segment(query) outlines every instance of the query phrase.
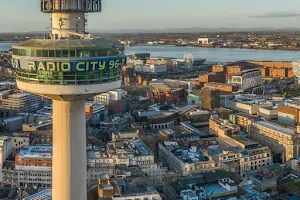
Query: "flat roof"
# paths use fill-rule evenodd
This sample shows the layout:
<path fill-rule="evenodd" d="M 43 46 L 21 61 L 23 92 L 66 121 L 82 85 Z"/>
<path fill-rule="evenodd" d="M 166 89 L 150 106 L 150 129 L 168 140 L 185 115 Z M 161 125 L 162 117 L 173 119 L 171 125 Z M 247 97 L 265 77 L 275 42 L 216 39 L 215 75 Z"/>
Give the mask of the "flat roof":
<path fill-rule="evenodd" d="M 264 121 L 257 121 L 253 123 L 256 124 L 273 130 L 279 132 L 289 135 L 293 135 L 297 134 L 295 129 L 288 128 L 283 126 Z"/>
<path fill-rule="evenodd" d="M 46 146 L 32 146 L 22 147 L 18 155 L 22 158 L 37 158 L 52 159 L 52 146 L 48 145 L 44 145 Z"/>
<path fill-rule="evenodd" d="M 214 184 L 210 185 L 203 187 L 207 196 L 222 194 L 226 192 L 228 192 L 228 190 L 227 190 L 218 184 Z"/>
<path fill-rule="evenodd" d="M 44 190 L 31 196 L 25 198 L 24 200 L 52 200 L 52 190 L 50 189 L 46 190 Z"/>
<path fill-rule="evenodd" d="M 119 43 L 110 40 L 104 39 L 62 39 L 58 40 L 46 39 L 31 39 L 20 43 L 13 45 L 13 48 L 22 49 L 31 49 L 29 48 L 36 49 L 54 49 L 52 50 L 59 49 L 63 49 L 70 50 L 68 49 L 94 48 L 109 48 L 114 47 L 119 48 L 123 48 L 123 45 Z"/>
<path fill-rule="evenodd" d="M 184 163 L 194 164 L 203 162 L 207 162 L 211 160 L 210 159 L 201 148 L 194 147 L 190 149 L 186 147 L 179 146 L 177 142 L 177 145 L 168 145 L 164 144 L 165 148 L 173 154 Z"/>
<path fill-rule="evenodd" d="M 250 145 L 258 145 L 258 143 L 248 138 L 236 135 L 237 136 L 232 136 L 233 139 L 237 140 L 237 141 L 242 143 L 243 144 L 247 146 Z"/>

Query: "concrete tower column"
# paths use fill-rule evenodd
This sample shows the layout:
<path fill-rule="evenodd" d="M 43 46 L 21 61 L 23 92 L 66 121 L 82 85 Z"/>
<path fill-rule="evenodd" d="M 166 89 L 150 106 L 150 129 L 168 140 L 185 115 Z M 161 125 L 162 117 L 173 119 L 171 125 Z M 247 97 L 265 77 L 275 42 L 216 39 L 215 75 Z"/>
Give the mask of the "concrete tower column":
<path fill-rule="evenodd" d="M 57 200 L 86 200 L 87 196 L 86 181 L 86 140 L 85 107 L 85 100 L 77 101 L 61 101 L 53 100 L 53 140 L 52 187 L 52 199 Z"/>
<path fill-rule="evenodd" d="M 60 38 L 66 38 L 71 37 L 70 32 L 78 33 L 82 34 L 85 33 L 85 28 L 86 21 L 84 12 L 58 12 L 56 13 L 52 13 L 52 35 L 57 35 L 59 39 Z"/>

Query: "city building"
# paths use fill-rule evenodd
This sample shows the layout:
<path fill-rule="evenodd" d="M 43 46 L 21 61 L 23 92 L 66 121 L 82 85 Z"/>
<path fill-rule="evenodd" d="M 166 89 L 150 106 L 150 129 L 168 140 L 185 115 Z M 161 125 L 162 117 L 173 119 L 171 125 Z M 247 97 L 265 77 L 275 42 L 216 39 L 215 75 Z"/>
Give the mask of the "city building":
<path fill-rule="evenodd" d="M 211 185 L 204 187 L 199 187 L 195 186 L 195 189 L 192 189 L 182 190 L 180 194 L 181 199 L 193 199 L 198 200 L 212 198 L 217 198 L 236 194 L 238 191 L 238 187 L 235 183 L 234 181 L 229 178 L 223 178 L 225 179 L 220 179 L 217 184 Z"/>
<path fill-rule="evenodd" d="M 30 139 L 29 135 L 31 134 L 23 133 L 14 133 L 10 136 L 12 143 L 11 148 L 12 148 L 11 152 L 13 157 L 14 157 L 19 153 L 22 148 L 22 147 L 27 146 L 31 145 L 30 144 Z"/>
<path fill-rule="evenodd" d="M 211 71 L 214 72 L 223 72 L 225 68 L 224 69 L 225 66 L 221 64 L 215 64 L 211 66 Z"/>
<path fill-rule="evenodd" d="M 125 90 L 121 89 L 116 89 L 118 90 L 110 91 L 109 91 L 105 93 L 100 94 L 95 96 L 94 99 L 95 103 L 107 105 L 109 105 L 110 101 L 116 101 L 120 100 L 125 97 L 127 96 L 127 92 Z"/>
<path fill-rule="evenodd" d="M 136 180 L 135 179 L 125 175 L 120 176 L 119 174 L 116 174 L 116 177 L 112 177 L 112 178 L 107 174 L 103 174 L 99 176 L 98 189 L 98 199 L 110 199 L 115 200 L 138 199 L 145 199 L 160 200 L 162 199 L 158 192 L 154 189 L 154 187 L 150 184 L 144 181 Z"/>
<path fill-rule="evenodd" d="M 300 62 L 293 62 L 292 64 L 293 72 L 296 78 L 298 85 L 300 82 Z"/>
<path fill-rule="evenodd" d="M 252 171 L 247 173 L 247 175 L 248 179 L 252 180 L 252 181 L 255 186 L 256 190 L 260 191 L 258 192 L 263 192 L 267 190 L 276 191 L 278 190 L 277 181 L 278 183 L 278 177 L 283 175 L 283 168 L 278 164 L 273 164 L 275 165 L 265 166 L 262 167 L 258 170 Z"/>
<path fill-rule="evenodd" d="M 63 0 L 53 3 L 49 0 L 41 0 L 40 7 L 42 12 L 51 14 L 51 34 L 43 39 L 30 39 L 18 44 L 13 45 L 12 49 L 13 55 L 12 64 L 16 71 L 17 85 L 19 89 L 52 99 L 53 101 L 53 164 L 52 195 L 54 200 L 83 200 L 87 199 L 86 180 L 86 156 L 86 127 L 85 100 L 97 94 L 118 88 L 121 84 L 121 69 L 126 63 L 126 58 L 123 45 L 106 39 L 97 38 L 93 38 L 90 34 L 86 34 L 87 20 L 87 13 L 100 12 L 102 8 L 100 0 L 80 0 L 75 2 L 71 0 Z M 51 177 L 43 178 L 47 180 Z"/>
<path fill-rule="evenodd" d="M 219 154 L 219 167 L 225 170 L 229 170 L 235 172 L 237 172 L 245 177 L 245 172 L 257 169 L 262 166 L 272 165 L 273 161 L 272 156 L 270 149 L 266 146 L 263 146 L 241 134 L 239 126 L 233 124 L 226 120 L 218 118 L 213 118 L 215 119 L 210 119 L 209 124 L 210 130 L 218 135 L 218 141 L 223 148 L 225 153 L 220 153 L 220 150 L 214 148 L 210 148 L 210 153 L 213 155 Z"/>
<path fill-rule="evenodd" d="M 286 105 L 279 105 L 277 106 L 278 118 L 279 123 L 291 126 L 293 126 L 299 123 L 300 121 L 300 110 L 299 106 L 296 102 L 292 102 L 290 103 L 286 103 Z"/>
<path fill-rule="evenodd" d="M 136 132 L 132 133 L 121 133 L 118 135 L 113 134 L 113 141 L 108 143 L 107 145 L 99 146 L 89 146 L 87 153 L 88 184 L 96 182 L 96 177 L 104 173 L 113 174 L 113 170 L 116 165 L 133 166 L 138 166 L 150 176 L 148 177 L 160 178 L 156 176 L 161 176 L 165 170 L 159 166 L 155 166 L 154 160 L 154 156 L 150 149 L 139 139 L 136 139 L 137 134 Z"/>
<path fill-rule="evenodd" d="M 113 116 L 111 116 L 100 122 L 99 127 L 100 125 L 100 130 L 104 132 L 105 133 L 115 132 L 119 132 L 126 131 L 131 128 L 132 120 L 133 122 L 132 116 L 128 113 L 123 113 L 125 114 L 120 113 Z"/>
<path fill-rule="evenodd" d="M 221 83 L 225 83 L 226 82 L 226 78 L 223 72 L 209 72 L 211 73 L 207 73 L 199 76 L 199 78 L 200 86 L 203 87 L 204 85 L 204 83 L 217 82 Z"/>
<path fill-rule="evenodd" d="M 1 120 L 0 123 L 0 131 L 5 132 L 13 132 L 22 130 L 22 127 L 24 119 L 22 116 L 16 116 L 14 117 L 6 118 Z"/>
<path fill-rule="evenodd" d="M 210 88 L 213 89 L 218 90 L 224 93 L 231 93 L 236 91 L 240 88 L 237 85 L 226 83 L 208 82 L 210 83 L 204 83 L 204 87 L 206 88 Z"/>
<path fill-rule="evenodd" d="M 149 85 L 151 90 L 147 93 L 148 98 L 152 99 L 154 103 L 165 104 L 178 104 L 183 101 L 185 100 L 186 102 L 186 90 L 185 88 L 181 88 L 177 86 L 173 87 L 171 87 L 168 85 L 164 83 L 158 83 L 150 83 Z"/>
<path fill-rule="evenodd" d="M 284 62 L 260 61 L 247 61 L 245 64 L 250 68 L 260 68 L 263 78 L 290 78 L 294 77 L 295 70 L 294 66 L 297 62 L 294 63 L 290 62 Z"/>
<path fill-rule="evenodd" d="M 203 45 L 208 45 L 212 44 L 215 40 L 214 38 L 198 38 L 198 44 Z"/>
<path fill-rule="evenodd" d="M 8 118 L 15 116 L 16 116 L 17 112 L 15 111 L 13 111 L 9 109 L 0 108 L 0 120 Z"/>
<path fill-rule="evenodd" d="M 200 174 L 196 174 L 192 176 L 180 177 L 170 181 L 170 184 L 164 186 L 164 194 L 167 199 L 179 199 L 184 200 L 191 199 L 195 200 L 212 199 L 230 199 L 230 197 L 239 197 L 238 190 L 238 185 L 241 183 L 242 179 L 240 176 L 234 173 L 225 171 L 218 171 L 214 172 L 209 172 Z"/>
<path fill-rule="evenodd" d="M 262 108 L 269 107 L 273 106 L 273 103 L 271 102 L 266 101 L 264 98 L 260 98 L 259 96 L 250 96 L 246 95 L 248 96 L 237 96 L 233 98 L 227 99 L 225 101 L 225 107 L 227 108 L 241 112 L 252 115 L 255 115 L 259 113 L 259 108 Z"/>
<path fill-rule="evenodd" d="M 151 116 L 147 117 L 147 121 L 148 125 L 150 128 L 155 130 L 158 129 L 168 129 L 173 127 L 176 123 L 177 116 L 176 113 L 171 113 L 173 112 L 159 115 Z"/>
<path fill-rule="evenodd" d="M 18 154 L 16 155 L 15 160 L 15 170 L 17 174 L 17 187 L 23 188 L 36 185 L 39 188 L 52 188 L 52 147 L 50 146 L 29 146 L 27 147 L 22 147 Z"/>
<path fill-rule="evenodd" d="M 254 121 L 250 127 L 250 131 L 248 133 L 249 137 L 258 142 L 262 144 L 270 147 L 273 152 L 281 154 L 283 162 L 288 161 L 299 156 L 300 152 L 300 140 L 299 127 L 297 127 L 297 130 L 292 128 L 288 128 L 284 126 L 272 122 L 264 121 Z"/>
<path fill-rule="evenodd" d="M 197 91 L 190 92 L 187 97 L 187 104 L 190 105 L 200 105 L 201 103 L 201 97 L 200 90 L 195 90 Z"/>
<path fill-rule="evenodd" d="M 257 87 L 263 85 L 263 82 L 261 72 L 259 69 L 248 69 L 250 70 L 245 70 L 232 76 L 231 81 L 232 84 L 236 84 L 238 85 L 240 90 L 244 91 L 251 88 Z"/>
<path fill-rule="evenodd" d="M 134 68 L 135 72 L 150 73 L 162 73 L 167 71 L 168 69 L 167 65 L 163 64 L 159 65 L 155 64 L 147 64 L 140 66 L 141 65 L 136 65 Z"/>
<path fill-rule="evenodd" d="M 220 92 L 217 90 L 209 88 L 204 88 L 200 90 L 201 98 L 201 107 L 204 109 L 208 110 L 212 110 L 218 108 L 220 108 Z"/>
<path fill-rule="evenodd" d="M 170 141 L 166 141 L 159 144 L 159 158 L 163 163 L 167 165 L 170 170 L 173 170 L 179 174 L 185 176 L 202 172 L 215 171 L 215 164 L 213 160 L 212 160 L 210 156 L 206 155 L 204 151 L 194 146 L 189 148 L 182 146 L 177 142 Z"/>
<path fill-rule="evenodd" d="M 150 53 L 132 53 L 131 55 L 132 59 L 137 60 L 145 60 L 149 58 L 150 58 Z"/>
<path fill-rule="evenodd" d="M 146 64 L 155 65 L 166 65 L 168 69 L 172 69 L 176 68 L 176 64 L 173 60 L 166 58 L 151 58 L 146 60 Z"/>
<path fill-rule="evenodd" d="M 234 114 L 230 116 L 230 121 L 240 126 L 242 130 L 244 130 L 248 131 L 251 124 L 255 121 L 259 120 L 260 118 L 257 116 L 252 115 L 244 113 L 237 113 L 239 114 Z"/>
<path fill-rule="evenodd" d="M 264 119 L 271 120 L 275 120 L 277 119 L 279 115 L 278 114 L 278 107 L 279 107 L 278 105 L 276 110 L 276 107 L 272 106 L 269 107 L 260 107 L 259 110 L 258 115 Z"/>
<path fill-rule="evenodd" d="M 11 155 L 12 151 L 12 142 L 11 138 L 7 137 L 0 137 L 0 184 L 2 184 L 4 183 L 3 178 L 3 173 L 2 169 L 4 165 L 6 159 Z"/>
<path fill-rule="evenodd" d="M 25 92 L 17 91 L 19 90 L 13 90 L 15 91 L 10 91 L 8 95 L 2 96 L 2 100 L 0 106 L 1 107 L 5 109 L 12 110 L 20 113 L 21 112 L 33 112 L 39 109 L 40 98 L 37 96 L 33 94 Z"/>
<path fill-rule="evenodd" d="M 107 112 L 105 105 L 101 104 L 99 104 L 91 102 L 86 102 L 85 107 L 86 112 L 87 120 L 89 120 L 92 125 L 97 125 L 102 121 L 106 119 L 108 113 Z"/>
<path fill-rule="evenodd" d="M 195 123 L 208 122 L 208 121 L 210 117 L 210 112 L 207 110 L 193 109 L 195 110 L 191 110 L 179 116 L 181 122 L 188 121 Z"/>

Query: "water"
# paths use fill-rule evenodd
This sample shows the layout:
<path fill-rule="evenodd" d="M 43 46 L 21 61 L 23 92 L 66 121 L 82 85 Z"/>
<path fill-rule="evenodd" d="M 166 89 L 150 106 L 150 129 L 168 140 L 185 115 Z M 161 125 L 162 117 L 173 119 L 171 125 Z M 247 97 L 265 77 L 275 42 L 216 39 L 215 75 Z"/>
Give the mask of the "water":
<path fill-rule="evenodd" d="M 161 46 L 134 46 L 132 47 L 127 47 L 125 51 L 127 55 L 128 54 L 139 52 L 146 52 L 151 53 L 152 57 L 160 56 L 165 57 L 170 57 L 183 58 L 184 53 L 190 52 L 197 58 L 206 58 L 208 62 L 222 62 L 242 60 L 253 60 L 276 61 L 296 61 L 300 60 L 300 51 L 292 51 L 270 50 L 264 50 L 242 49 L 213 48 L 188 47 L 183 47 Z M 11 49 L 13 43 L 7 42 L 0 42 L 0 51 L 7 50 Z"/>
<path fill-rule="evenodd" d="M 15 43 L 12 42 L 0 42 L 0 51 L 6 51 L 11 49 L 13 44 Z"/>
<path fill-rule="evenodd" d="M 244 60 L 253 60 L 276 61 L 296 61 L 300 60 L 300 51 L 292 51 L 270 50 L 264 50 L 242 49 L 216 48 L 211 48 L 189 47 L 183 47 L 161 46 L 134 46 L 126 48 L 126 54 L 130 54 L 136 52 L 146 52 L 151 53 L 152 57 L 160 56 L 167 57 L 174 57 L 183 58 L 183 55 L 187 52 L 191 52 L 195 58 L 206 58 L 208 62 L 222 62 Z"/>

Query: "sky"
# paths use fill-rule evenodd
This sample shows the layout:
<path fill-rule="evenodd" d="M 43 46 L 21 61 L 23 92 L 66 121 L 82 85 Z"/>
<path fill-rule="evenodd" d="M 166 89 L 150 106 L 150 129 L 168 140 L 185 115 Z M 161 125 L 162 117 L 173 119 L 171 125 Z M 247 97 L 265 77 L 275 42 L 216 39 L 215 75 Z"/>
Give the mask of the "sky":
<path fill-rule="evenodd" d="M 255 28 L 259 27 L 278 28 L 293 27 L 300 28 L 300 0 L 103 0 L 103 13 L 89 14 L 88 21 L 89 28 L 102 30 L 143 29 L 185 28 L 199 27 L 206 28 Z M 17 32 L 40 31 L 46 31 L 50 23 L 50 15 L 41 13 L 39 0 L 0 0 L 0 32 Z"/>

